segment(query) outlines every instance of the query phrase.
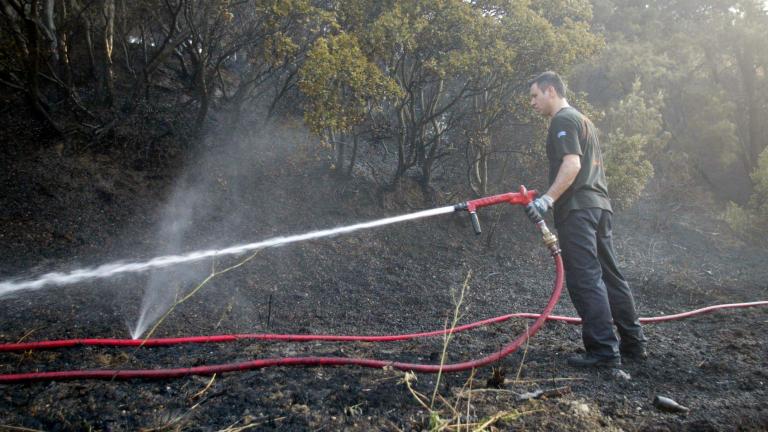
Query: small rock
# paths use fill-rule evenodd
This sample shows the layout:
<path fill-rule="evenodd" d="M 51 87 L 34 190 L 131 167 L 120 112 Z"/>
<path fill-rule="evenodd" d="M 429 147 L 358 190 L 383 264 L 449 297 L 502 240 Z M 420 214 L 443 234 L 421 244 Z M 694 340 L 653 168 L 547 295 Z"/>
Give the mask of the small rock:
<path fill-rule="evenodd" d="M 616 380 L 626 381 L 630 381 L 631 379 L 631 375 L 625 371 L 620 369 L 613 369 L 611 373 L 612 377 Z"/>
<path fill-rule="evenodd" d="M 525 400 L 536 399 L 540 397 L 543 392 L 541 389 L 530 392 L 528 392 L 518 395 L 518 399 L 521 400 Z"/>
<path fill-rule="evenodd" d="M 571 408 L 570 406 L 571 410 L 574 414 L 580 414 L 584 415 L 590 413 L 590 407 L 585 403 L 576 401 L 572 401 L 571 403 L 570 401 Z"/>

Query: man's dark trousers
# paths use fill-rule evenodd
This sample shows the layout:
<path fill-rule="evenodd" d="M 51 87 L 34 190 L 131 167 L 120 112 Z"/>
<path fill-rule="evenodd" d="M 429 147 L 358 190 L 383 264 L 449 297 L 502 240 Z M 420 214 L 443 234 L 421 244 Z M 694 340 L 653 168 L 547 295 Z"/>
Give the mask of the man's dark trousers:
<path fill-rule="evenodd" d="M 613 323 L 617 327 L 622 347 L 631 348 L 645 345 L 646 340 L 639 321 L 630 287 L 618 269 L 612 242 L 612 212 L 598 208 L 570 210 L 566 218 L 556 224 L 564 262 L 568 292 L 577 311 L 582 320 L 582 337 L 587 352 L 596 356 L 607 357 L 619 357 L 619 342 L 613 330 Z"/>

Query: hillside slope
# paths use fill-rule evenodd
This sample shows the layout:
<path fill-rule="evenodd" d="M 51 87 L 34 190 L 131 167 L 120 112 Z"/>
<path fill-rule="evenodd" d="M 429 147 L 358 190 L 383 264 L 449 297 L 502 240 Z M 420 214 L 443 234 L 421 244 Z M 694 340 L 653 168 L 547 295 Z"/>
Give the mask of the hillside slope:
<path fill-rule="evenodd" d="M 1 183 L 0 279 L 31 278 L 54 269 L 64 271 L 116 261 L 142 261 L 157 255 L 229 246 L 401 214 L 419 209 L 419 195 L 406 186 L 395 195 L 382 196 L 376 186 L 362 179 L 340 180 L 295 137 L 282 134 L 280 139 L 244 138 L 233 146 L 210 139 L 195 158 L 176 162 L 173 171 L 141 170 L 104 153 L 59 154 L 54 146 L 23 152 L 17 147 L 4 149 Z M 263 250 L 244 266 L 214 279 L 162 321 L 154 336 L 204 335 L 243 332 L 384 334 L 439 329 L 453 313 L 455 293 L 469 280 L 461 312 L 462 323 L 518 311 L 535 312 L 543 306 L 551 289 L 551 262 L 519 207 L 482 209 L 485 235 L 476 238 L 465 214 L 454 214 Z M 511 355 L 491 369 L 442 377 L 433 410 L 442 418 L 477 423 L 507 411 L 493 423 L 500 429 L 569 430 L 761 430 L 768 428 L 768 308 L 723 313 L 648 327 L 651 357 L 646 364 L 625 364 L 629 380 L 604 372 L 583 372 L 565 367 L 564 358 L 581 348 L 578 327 L 549 323 L 523 351 Z M 246 426 L 259 430 L 428 430 L 430 416 L 404 384 L 402 372 L 354 368 L 276 368 L 215 376 L 156 381 L 82 381 L 4 385 L 0 406 L 1 425 L 46 430 L 234 430 Z M 686 208 L 673 218 L 656 212 L 651 203 L 616 216 L 616 245 L 644 316 L 671 313 L 724 302 L 764 300 L 768 291 L 766 253 L 733 241 L 717 222 Z M 0 298 L 0 339 L 4 342 L 86 337 L 129 337 L 135 328 L 145 292 L 165 292 L 155 302 L 181 297 L 211 272 L 242 261 L 242 256 L 195 263 L 165 270 L 12 293 Z M 45 370 L 183 367 L 269 357 L 319 355 L 378 358 L 429 363 L 439 362 L 443 342 L 439 338 L 401 343 L 371 344 L 238 342 L 230 344 L 133 349 L 87 348 L 0 354 L 1 373 Z M 492 353 L 526 328 L 522 320 L 457 335 L 449 344 L 447 361 L 460 361 Z M 656 394 L 671 397 L 692 409 L 688 415 L 659 412 L 651 404 Z M 567 394 L 541 399 L 522 399 L 520 393 L 568 386 Z M 413 389 L 431 397 L 437 377 L 420 375 Z M 487 388 L 495 370 L 507 374 L 501 390 Z M 565 294 L 554 312 L 571 316 L 574 312 Z"/>

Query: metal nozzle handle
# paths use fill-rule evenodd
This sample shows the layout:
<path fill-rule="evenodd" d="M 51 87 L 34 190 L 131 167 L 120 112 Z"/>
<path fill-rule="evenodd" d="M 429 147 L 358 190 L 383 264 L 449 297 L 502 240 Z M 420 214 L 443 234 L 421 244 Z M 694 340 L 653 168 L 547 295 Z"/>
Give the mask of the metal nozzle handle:
<path fill-rule="evenodd" d="M 470 216 L 473 227 L 474 230 L 476 235 L 480 235 L 482 231 L 480 225 L 479 218 L 476 212 L 470 212 Z"/>

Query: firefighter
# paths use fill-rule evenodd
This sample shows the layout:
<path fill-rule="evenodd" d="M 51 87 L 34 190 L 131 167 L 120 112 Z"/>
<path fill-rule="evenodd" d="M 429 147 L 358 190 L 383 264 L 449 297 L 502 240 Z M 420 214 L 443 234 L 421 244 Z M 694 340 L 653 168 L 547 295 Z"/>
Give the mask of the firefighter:
<path fill-rule="evenodd" d="M 549 163 L 549 188 L 526 209 L 531 217 L 543 217 L 550 209 L 554 209 L 554 220 L 561 246 L 569 295 L 582 321 L 582 336 L 586 353 L 567 359 L 568 365 L 584 368 L 621 366 L 621 359 L 643 360 L 647 357 L 646 342 L 629 285 L 619 270 L 612 242 L 612 209 L 609 197 L 602 156 L 595 126 L 587 117 L 569 105 L 566 99 L 566 85 L 557 73 L 549 71 L 537 76 L 530 84 L 531 105 L 536 112 L 550 119 L 546 144 L 546 150 Z M 614 331 L 614 324 L 618 331 L 618 338 Z"/>

